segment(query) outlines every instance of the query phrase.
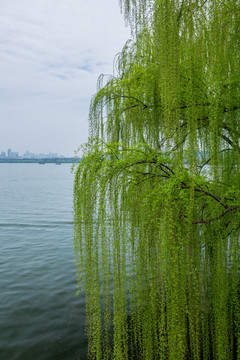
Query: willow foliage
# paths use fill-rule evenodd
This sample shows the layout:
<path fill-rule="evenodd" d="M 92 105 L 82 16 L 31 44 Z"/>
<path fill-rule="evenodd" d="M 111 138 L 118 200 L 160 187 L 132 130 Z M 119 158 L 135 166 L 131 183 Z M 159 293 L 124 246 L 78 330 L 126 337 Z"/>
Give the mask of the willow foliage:
<path fill-rule="evenodd" d="M 115 60 L 113 77 L 99 77 L 98 90 L 92 101 L 90 111 L 90 139 L 84 150 L 83 158 L 75 172 L 74 202 L 75 216 L 75 249 L 80 283 L 86 294 L 86 312 L 90 359 L 195 360 L 219 360 L 240 359 L 240 277 L 239 270 L 240 241 L 240 45 L 240 0 L 126 0 L 120 2 L 126 21 L 131 25 L 133 36 Z"/>

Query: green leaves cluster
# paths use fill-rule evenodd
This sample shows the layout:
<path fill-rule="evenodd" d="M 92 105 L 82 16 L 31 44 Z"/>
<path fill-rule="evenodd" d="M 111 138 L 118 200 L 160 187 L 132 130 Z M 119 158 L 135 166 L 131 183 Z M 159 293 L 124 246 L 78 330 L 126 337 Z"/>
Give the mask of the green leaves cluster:
<path fill-rule="evenodd" d="M 240 182 L 240 118 L 240 2 L 236 0 L 221 1 L 211 0 L 129 0 L 120 2 L 127 22 L 131 25 L 133 36 L 115 60 L 115 73 L 111 76 L 99 78 L 98 91 L 92 100 L 90 111 L 90 140 L 84 147 L 82 160 L 75 172 L 74 197 L 76 261 L 80 283 L 86 294 L 86 309 L 90 359 L 124 359 L 219 360 L 240 359 L 240 286 L 239 282 Z"/>

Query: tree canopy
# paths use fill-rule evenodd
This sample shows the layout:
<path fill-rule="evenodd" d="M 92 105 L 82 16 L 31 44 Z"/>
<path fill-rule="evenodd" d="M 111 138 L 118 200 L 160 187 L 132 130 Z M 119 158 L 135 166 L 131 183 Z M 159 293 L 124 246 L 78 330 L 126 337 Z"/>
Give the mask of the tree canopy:
<path fill-rule="evenodd" d="M 86 293 L 86 316 L 90 359 L 141 360 L 219 360 L 240 359 L 240 241 L 240 0 L 121 0 L 120 5 L 126 21 L 131 26 L 132 36 L 114 62 L 113 76 L 100 76 L 97 91 L 91 102 L 89 122 L 90 134 L 89 142 L 84 146 L 82 160 L 75 171 L 74 198 L 75 230 L 75 250 L 80 286 Z"/>

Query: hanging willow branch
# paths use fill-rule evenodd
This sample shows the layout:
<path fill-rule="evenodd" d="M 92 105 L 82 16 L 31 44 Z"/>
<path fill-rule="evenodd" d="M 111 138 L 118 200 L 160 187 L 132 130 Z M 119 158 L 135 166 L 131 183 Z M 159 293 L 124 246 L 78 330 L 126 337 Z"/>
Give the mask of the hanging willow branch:
<path fill-rule="evenodd" d="M 126 20 L 131 26 L 133 36 L 116 59 L 114 76 L 99 77 L 97 94 L 93 97 L 90 108 L 90 140 L 83 148 L 83 157 L 75 172 L 74 194 L 75 240 L 76 263 L 79 276 L 79 284 L 86 292 L 86 319 L 90 360 L 240 360 L 240 142 L 240 0 L 124 0 L 119 2 Z"/>

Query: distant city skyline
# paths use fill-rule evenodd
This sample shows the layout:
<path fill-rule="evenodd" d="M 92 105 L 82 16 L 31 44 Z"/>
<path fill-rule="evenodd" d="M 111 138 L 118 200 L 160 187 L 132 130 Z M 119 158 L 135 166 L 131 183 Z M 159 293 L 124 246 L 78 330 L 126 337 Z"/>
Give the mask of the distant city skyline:
<path fill-rule="evenodd" d="M 51 158 L 58 158 L 58 157 L 62 158 L 66 157 L 63 155 L 58 155 L 58 153 L 53 153 L 50 151 L 47 153 L 34 153 L 28 150 L 27 150 L 21 154 L 17 151 L 12 151 L 12 148 L 8 148 L 7 151 L 2 151 L 1 149 L 0 158 L 3 159 L 19 159 L 23 158 L 28 159 L 32 159 Z"/>

